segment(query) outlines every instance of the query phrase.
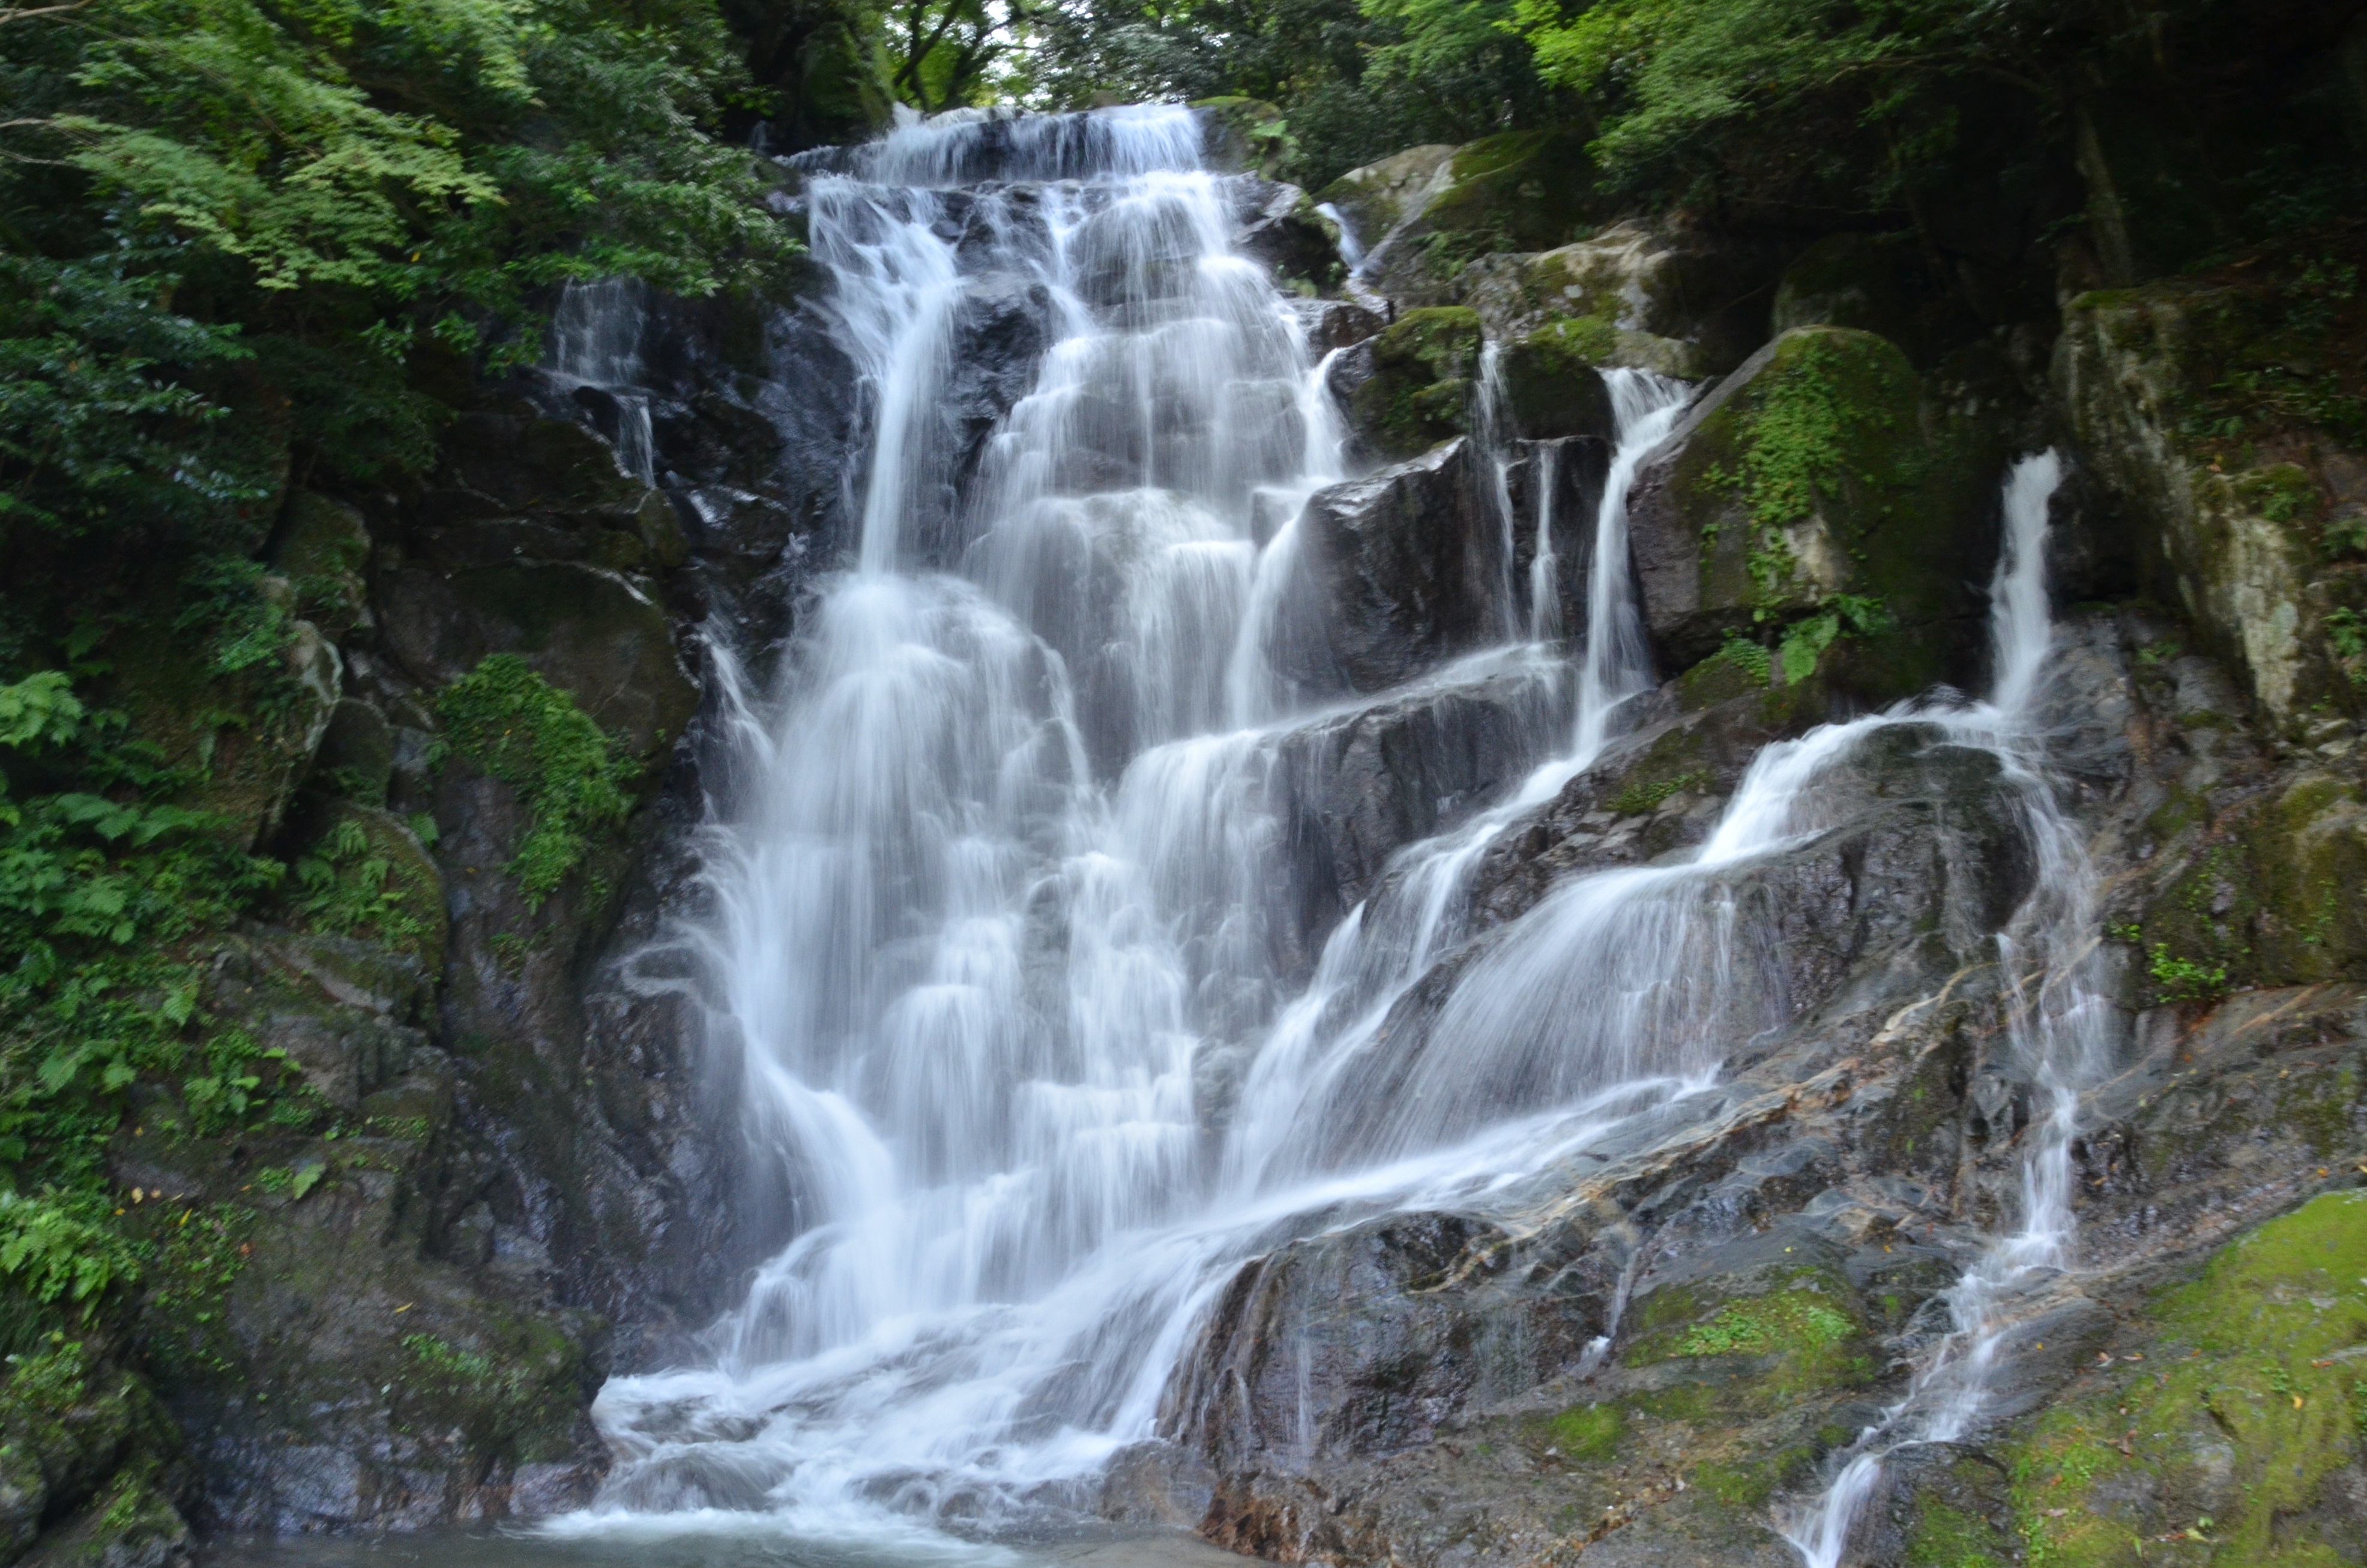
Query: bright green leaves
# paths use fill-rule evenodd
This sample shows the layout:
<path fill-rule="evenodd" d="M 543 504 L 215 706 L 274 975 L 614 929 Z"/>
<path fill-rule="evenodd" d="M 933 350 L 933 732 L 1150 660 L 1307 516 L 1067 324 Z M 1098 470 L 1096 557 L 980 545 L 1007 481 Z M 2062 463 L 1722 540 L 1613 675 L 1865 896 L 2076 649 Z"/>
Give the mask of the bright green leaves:
<path fill-rule="evenodd" d="M 127 1242 L 100 1225 L 79 1218 L 55 1204 L 0 1190 L 0 1276 L 6 1276 L 18 1290 L 44 1306 L 62 1301 L 82 1304 L 85 1312 L 112 1284 L 136 1280 L 139 1271 Z"/>
<path fill-rule="evenodd" d="M 591 831 L 622 822 L 629 812 L 635 766 L 566 691 L 551 686 L 515 654 L 494 654 L 444 691 L 437 705 L 452 749 L 513 788 L 532 816 L 532 824 L 508 870 L 518 879 L 529 907 L 538 907 L 582 861 Z"/>
<path fill-rule="evenodd" d="M 12 685 L 0 686 L 0 744 L 31 752 L 73 742 L 86 710 L 72 692 L 70 677 L 61 671 L 44 671 Z"/>

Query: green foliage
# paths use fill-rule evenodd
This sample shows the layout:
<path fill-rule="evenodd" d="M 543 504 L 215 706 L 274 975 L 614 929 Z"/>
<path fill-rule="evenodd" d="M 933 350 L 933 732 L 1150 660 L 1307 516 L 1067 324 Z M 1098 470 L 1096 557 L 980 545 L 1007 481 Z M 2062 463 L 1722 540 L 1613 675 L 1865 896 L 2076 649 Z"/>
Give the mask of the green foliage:
<path fill-rule="evenodd" d="M 44 1306 L 64 1301 L 82 1307 L 85 1317 L 111 1286 L 138 1279 L 139 1270 L 127 1244 L 111 1231 L 51 1202 L 0 1190 L 0 1270 L 20 1292 Z"/>
<path fill-rule="evenodd" d="M 638 771 L 617 745 L 566 692 L 551 686 L 515 654 L 494 654 L 445 690 L 437 704 L 452 749 L 513 788 L 531 815 L 532 824 L 508 870 L 516 877 L 530 906 L 538 906 L 582 861 L 590 832 L 622 822 L 631 809 L 630 787 Z"/>
<path fill-rule="evenodd" d="M 707 134 L 745 80 L 712 0 L 447 0 L 387 6 L 326 0 L 291 11 L 261 0 L 91 0 L 8 14 L 0 139 L 0 518 L 58 533 L 140 530 L 249 551 L 260 543 L 289 469 L 374 482 L 425 467 L 441 406 L 413 384 L 420 364 L 472 357 L 493 369 L 534 358 L 551 284 L 629 274 L 685 296 L 772 288 L 796 244 L 761 203 L 767 173 L 738 148 Z"/>
<path fill-rule="evenodd" d="M 369 937 L 391 946 L 415 949 L 431 932 L 425 907 L 436 892 L 413 876 L 399 874 L 391 858 L 375 852 L 367 828 L 349 815 L 336 821 L 309 852 L 295 858 L 292 869 L 300 892 L 298 907 L 306 924 L 314 929 L 348 937 Z"/>
<path fill-rule="evenodd" d="M 1630 783 L 1606 803 L 1606 809 L 1618 815 L 1642 815 L 1655 811 L 1666 801 L 1680 791 L 1707 785 L 1711 777 L 1706 770 L 1694 770 L 1648 782 L 1640 780 Z"/>
<path fill-rule="evenodd" d="M 2324 621 L 2328 644 L 2334 653 L 2339 666 L 2351 684 L 2367 688 L 2367 617 L 2349 607 L 2340 607 L 2328 613 Z"/>
<path fill-rule="evenodd" d="M 1528 47 L 1501 26 L 1512 15 L 1508 0 L 1447 0 L 1444 4 L 1337 0 L 1067 0 L 1022 13 L 1027 46 L 1009 86 L 1023 102 L 1066 108 L 1110 99 L 1251 98 L 1272 104 L 1282 112 L 1275 138 L 1287 145 L 1279 176 L 1315 190 L 1351 168 L 1423 142 L 1462 142 L 1500 131 L 1549 123 L 1557 107 L 1532 67 Z"/>
<path fill-rule="evenodd" d="M 233 850 L 216 835 L 217 818 L 171 803 L 182 778 L 155 762 L 153 749 L 128 738 L 121 715 L 86 709 L 59 672 L 44 672 L 0 689 L 0 730 L 19 753 L 40 755 L 45 778 L 66 786 L 0 801 L 0 949 L 15 960 L 0 976 L 0 1162 L 73 1186 L 95 1179 L 96 1144 L 114 1123 L 124 1092 L 144 1075 L 178 1083 L 198 1124 L 211 1127 L 243 1113 L 260 1082 L 254 1042 L 240 1031 L 215 1028 L 198 1009 L 198 972 L 178 946 L 199 931 L 226 924 L 274 885 L 278 868 Z"/>
<path fill-rule="evenodd" d="M 1820 612 L 1788 625 L 1774 657 L 1789 685 L 1812 676 L 1824 652 L 1845 635 L 1874 636 L 1890 630 L 1894 620 L 1879 600 L 1862 596 L 1838 594 L 1828 597 Z"/>
<path fill-rule="evenodd" d="M 481 1354 L 456 1347 L 441 1338 L 426 1335 L 412 1335 L 402 1340 L 404 1347 L 411 1352 L 421 1372 L 429 1379 L 450 1383 L 462 1390 L 492 1381 L 496 1370 L 491 1359 Z"/>
<path fill-rule="evenodd" d="M 2214 999 L 2225 990 L 2228 972 L 2224 965 L 2211 966 L 2185 958 L 2173 956 L 2166 943 L 2155 943 L 2148 960 L 2148 972 L 2160 989 L 2160 1000 L 2167 1002 L 2200 1002 Z"/>

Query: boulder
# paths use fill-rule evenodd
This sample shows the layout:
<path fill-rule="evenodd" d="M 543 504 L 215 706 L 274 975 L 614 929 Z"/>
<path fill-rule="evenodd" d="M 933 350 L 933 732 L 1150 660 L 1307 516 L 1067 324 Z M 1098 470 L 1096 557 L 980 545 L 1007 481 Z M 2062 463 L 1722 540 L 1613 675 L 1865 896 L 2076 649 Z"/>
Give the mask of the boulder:
<path fill-rule="evenodd" d="M 1564 321 L 1502 347 L 1499 368 L 1504 401 L 1505 434 L 1525 439 L 1546 439 L 1588 435 L 1607 439 L 1615 435 L 1615 422 L 1607 388 L 1597 366 L 1616 360 L 1616 350 L 1600 354 L 1601 338 L 1571 330 L 1574 324 Z"/>
<path fill-rule="evenodd" d="M 1297 573 L 1275 657 L 1278 674 L 1308 691 L 1379 691 L 1400 684 L 1448 657 L 1484 645 L 1506 634 L 1506 576 L 1501 531 L 1486 513 L 1468 441 L 1457 438 L 1404 464 L 1317 493 L 1297 521 Z"/>
<path fill-rule="evenodd" d="M 2354 443 L 2326 431 L 2307 412 L 2316 394 L 2290 389 L 2333 386 L 2341 329 L 2332 299 L 2290 262 L 2209 278 L 2171 278 L 2134 290 L 2082 294 L 2069 302 L 2053 361 L 2054 384 L 2095 497 L 2117 516 L 2139 575 L 2157 598 L 2184 609 L 2207 649 L 2237 669 L 2249 696 L 2280 726 L 2297 734 L 2326 712 L 2367 718 L 2367 530 L 2361 460 Z"/>
<path fill-rule="evenodd" d="M 1434 192 L 1451 179 L 1451 165 L 1458 148 L 1451 144 L 1427 144 L 1405 150 L 1371 165 L 1351 170 L 1316 194 L 1316 200 L 1337 210 L 1360 249 L 1368 254 L 1402 221 L 1421 209 Z"/>
<path fill-rule="evenodd" d="M 1476 313 L 1458 306 L 1408 311 L 1360 352 L 1335 363 L 1332 383 L 1336 396 L 1342 390 L 1352 432 L 1360 447 L 1383 460 L 1410 458 L 1467 430 L 1482 343 L 1482 326 Z"/>
<path fill-rule="evenodd" d="M 1839 642 L 1856 650 L 1840 685 L 1865 701 L 1889 701 L 1948 678 L 1969 686 L 1985 639 L 1986 584 L 1995 559 L 1994 495 L 2003 459 L 1978 426 L 1966 427 L 1927 405 L 1919 378 L 1896 346 L 1869 333 L 1818 326 L 1792 331 L 1760 351 L 1700 403 L 1639 472 L 1629 505 L 1634 557 L 1649 628 L 1667 667 L 1682 669 L 1717 653 L 1725 638 L 1772 642 L 1777 676 L 1803 677 Z"/>
<path fill-rule="evenodd" d="M 1408 182 L 1408 194 L 1423 193 L 1418 208 L 1411 201 L 1386 237 L 1369 244 L 1369 271 L 1376 287 L 1402 304 L 1420 306 L 1459 301 L 1463 297 L 1463 274 L 1478 258 L 1501 253 L 1545 251 L 1582 238 L 1607 214 L 1593 184 L 1593 168 L 1582 135 L 1567 130 L 1505 132 L 1460 146 L 1438 171 L 1418 187 Z"/>
<path fill-rule="evenodd" d="M 357 627 L 368 625 L 368 605 L 364 575 L 371 547 L 370 537 L 361 514 L 352 506 L 309 490 L 291 493 L 271 547 L 272 567 L 293 585 L 297 613 L 313 621 L 332 642 L 341 642 Z"/>
<path fill-rule="evenodd" d="M 1241 215 L 1234 246 L 1239 253 L 1264 266 L 1279 286 L 1304 294 L 1336 286 L 1345 272 L 1340 254 L 1341 231 L 1336 222 L 1319 210 L 1301 188 L 1288 184 L 1267 186 L 1244 182 L 1244 194 L 1254 203 Z"/>

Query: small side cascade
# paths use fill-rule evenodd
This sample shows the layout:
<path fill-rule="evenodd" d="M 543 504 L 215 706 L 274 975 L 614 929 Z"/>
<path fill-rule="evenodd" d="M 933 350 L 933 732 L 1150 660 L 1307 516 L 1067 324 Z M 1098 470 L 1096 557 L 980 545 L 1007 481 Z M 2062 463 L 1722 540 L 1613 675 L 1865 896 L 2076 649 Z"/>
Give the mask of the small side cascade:
<path fill-rule="evenodd" d="M 2073 1150 L 2081 1097 L 2111 1070 L 2114 1022 L 2098 943 L 2097 876 L 2078 827 L 2064 811 L 2047 765 L 2038 711 L 2055 632 L 2048 611 L 2045 551 L 2049 503 L 2063 473 L 2059 456 L 2049 450 L 2018 463 L 2004 487 L 2005 546 L 1991 589 L 1991 642 L 1995 676 L 1991 699 L 1941 717 L 1956 740 L 1989 749 L 2002 764 L 2035 858 L 2034 892 L 1997 938 L 1997 961 L 2006 980 L 2005 1023 L 2011 1049 L 2031 1076 L 2037 1100 L 2020 1173 L 2021 1204 L 2017 1223 L 1994 1238 L 1944 1297 L 1953 1326 L 1918 1369 L 1904 1397 L 1856 1439 L 1823 1493 L 1777 1523 L 1806 1568 L 1840 1568 L 1856 1522 L 1878 1486 L 1886 1458 L 1909 1446 L 1954 1441 L 1976 1428 L 1990 1410 L 2005 1338 L 2042 1295 L 2074 1263 Z"/>
<path fill-rule="evenodd" d="M 649 394 L 640 384 L 643 372 L 641 345 L 649 319 L 640 283 L 624 278 L 567 284 L 552 317 L 550 349 L 546 369 L 552 378 L 574 392 L 611 443 L 620 472 L 654 486 L 654 446 Z"/>

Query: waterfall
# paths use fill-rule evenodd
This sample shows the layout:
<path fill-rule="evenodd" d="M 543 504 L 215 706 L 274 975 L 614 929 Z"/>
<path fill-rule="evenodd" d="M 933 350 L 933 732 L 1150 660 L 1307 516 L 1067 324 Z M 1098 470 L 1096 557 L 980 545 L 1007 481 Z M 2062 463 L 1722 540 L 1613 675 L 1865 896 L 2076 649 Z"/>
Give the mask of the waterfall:
<path fill-rule="evenodd" d="M 640 284 L 627 278 L 606 278 L 567 284 L 551 320 L 551 342 L 546 368 L 555 381 L 586 403 L 611 443 L 618 471 L 647 484 L 655 484 L 653 439 L 649 394 L 639 387 L 643 371 L 640 345 L 648 322 Z"/>
<path fill-rule="evenodd" d="M 1489 846 L 1598 758 L 1653 676 L 1627 559 L 1627 489 L 1683 409 L 1689 388 L 1637 370 L 1605 371 L 1618 428 L 1591 538 L 1577 669 L 1527 645 L 1479 653 L 1405 690 L 1297 708 L 1266 661 L 1267 631 L 1303 571 L 1305 503 L 1342 475 L 1340 437 L 1299 316 L 1256 266 L 1232 253 L 1233 187 L 1199 166 L 1197 121 L 1180 108 L 1059 116 L 946 115 L 806 164 L 812 253 L 833 278 L 827 319 L 855 370 L 869 457 L 846 483 L 861 533 L 848 568 L 820 584 L 774 689 L 752 691 L 722 657 L 738 792 L 705 832 L 708 912 L 682 934 L 701 954 L 713 1047 L 740 1064 L 748 1137 L 794 1196 L 793 1237 L 687 1366 L 610 1381 L 594 1409 L 617 1462 L 596 1504 L 561 1530 L 758 1514 L 787 1533 L 876 1539 L 934 1525 L 991 1532 L 1091 1508 L 1102 1466 L 1154 1432 L 1198 1324 L 1240 1267 L 1290 1238 L 1397 1209 L 1487 1206 L 1637 1116 L 1676 1109 L 1718 1076 L 1729 1048 L 1791 1016 L 1780 955 L 1735 891 L 1754 860 L 1820 827 L 1818 779 L 1896 714 L 1829 726 L 1764 752 L 1693 858 L 1566 879 L 1526 915 L 1471 944 L 1471 875 Z M 1276 796 L 1280 757 L 1307 729 L 1506 671 L 1578 687 L 1556 755 L 1499 801 L 1397 853 L 1302 975 L 1283 957 L 1279 910 L 1294 852 Z M 2028 1049 L 2042 1062 L 2077 998 L 2040 984 L 2087 894 L 2050 881 L 2062 910 L 2031 911 L 2000 945 L 2032 984 Z M 1041 327 L 1032 382 L 981 437 L 967 420 L 981 318 Z M 2020 766 L 2033 831 L 2067 875 L 2083 863 L 2039 784 L 2016 710 L 1988 706 L 1938 719 Z M 2000 592 L 1999 702 L 2031 701 L 2045 638 L 2044 590 Z M 1503 625 L 1544 631 L 1551 575 L 1520 608 L 1506 538 Z M 1460 974 L 1418 1018 L 1416 983 L 1467 948 Z M 2022 585 L 2038 552 L 2020 524 L 2001 583 Z M 1206 1085 L 1236 1064 L 1231 1108 L 1212 1111 Z"/>
<path fill-rule="evenodd" d="M 1953 1327 L 1915 1375 L 1904 1398 L 1852 1445 L 1825 1492 L 1781 1525 L 1806 1568 L 1839 1568 L 1856 1518 L 1875 1490 L 1886 1456 L 1911 1444 L 1950 1442 L 1972 1430 L 1988 1410 L 1999 1349 L 2033 1295 L 2069 1266 L 2076 1224 L 2072 1210 L 2072 1152 L 2081 1092 L 2101 1081 L 2111 1065 L 2112 1015 L 2097 946 L 2096 875 L 2077 826 L 2064 812 L 2044 770 L 2038 708 L 2052 640 L 2044 559 L 2049 503 L 2062 475 L 2058 454 L 2049 451 L 2017 463 L 2005 486 L 2005 545 L 1991 589 L 1992 699 L 1943 718 L 1960 740 L 1991 749 L 2003 764 L 2035 858 L 2035 891 L 1998 939 L 1998 962 L 2007 981 L 2006 1019 L 2010 1047 L 2032 1077 L 2036 1105 L 2020 1171 L 2021 1204 L 2017 1226 L 1995 1238 L 1945 1296 Z"/>

